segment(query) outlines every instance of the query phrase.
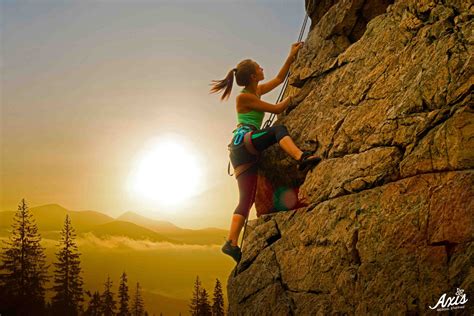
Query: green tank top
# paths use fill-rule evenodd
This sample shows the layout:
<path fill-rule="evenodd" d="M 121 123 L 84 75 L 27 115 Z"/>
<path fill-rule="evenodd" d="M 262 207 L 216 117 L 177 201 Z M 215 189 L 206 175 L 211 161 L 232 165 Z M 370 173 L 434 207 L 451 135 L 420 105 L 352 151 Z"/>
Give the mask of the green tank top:
<path fill-rule="evenodd" d="M 250 111 L 245 113 L 237 113 L 237 119 L 238 123 L 240 123 L 249 124 L 254 126 L 258 129 L 260 129 L 265 113 L 266 112 L 264 112 L 253 110 Z M 246 90 L 242 88 L 241 92 L 244 93 L 251 93 Z"/>

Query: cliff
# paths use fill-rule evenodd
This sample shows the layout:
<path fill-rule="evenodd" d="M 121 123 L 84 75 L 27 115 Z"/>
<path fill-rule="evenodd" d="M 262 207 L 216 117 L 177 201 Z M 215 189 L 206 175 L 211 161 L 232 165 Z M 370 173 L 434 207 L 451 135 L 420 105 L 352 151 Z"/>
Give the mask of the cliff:
<path fill-rule="evenodd" d="M 473 73 L 473 25 L 474 7 L 470 1 L 452 0 L 437 1 L 413 0 L 398 1 L 378 0 L 306 0 L 306 9 L 311 20 L 310 32 L 292 67 L 288 95 L 304 92 L 305 97 L 297 107 L 279 116 L 276 124 L 285 124 L 298 145 L 306 149 L 315 149 L 324 158 L 318 166 L 306 173 L 299 172 L 291 159 L 276 145 L 264 152 L 261 164 L 256 205 L 258 219 L 249 221 L 244 241 L 242 259 L 228 278 L 229 315 L 320 315 L 333 314 L 364 315 L 368 314 L 409 315 L 438 313 L 427 306 L 434 306 L 444 293 L 453 298 L 458 288 L 463 290 L 469 300 L 463 307 L 449 312 L 455 315 L 474 313 L 474 108 L 472 99 Z"/>

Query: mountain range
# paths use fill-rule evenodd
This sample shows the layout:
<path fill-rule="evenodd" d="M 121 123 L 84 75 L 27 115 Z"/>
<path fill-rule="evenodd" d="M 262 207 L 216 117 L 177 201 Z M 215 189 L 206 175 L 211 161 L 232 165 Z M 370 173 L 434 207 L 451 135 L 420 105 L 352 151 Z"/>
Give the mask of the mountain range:
<path fill-rule="evenodd" d="M 87 210 L 83 211 L 74 211 L 68 210 L 57 204 L 48 204 L 43 206 L 31 207 L 30 210 L 34 218 L 43 237 L 53 239 L 57 239 L 62 228 L 66 214 L 70 217 L 73 226 L 79 236 L 83 235 L 87 233 L 91 233 L 98 237 L 104 237 L 121 236 L 136 240 L 149 240 L 155 242 L 168 242 L 176 244 L 190 244 L 201 245 L 222 244 L 228 232 L 225 230 L 216 228 L 192 229 L 187 229 L 181 228 L 168 221 L 156 220 L 151 219 L 133 212 L 126 212 L 116 218 L 107 215 L 96 211 Z M 0 235 L 5 235 L 11 227 L 15 211 L 4 211 L 0 213 Z"/>
<path fill-rule="evenodd" d="M 142 285 L 146 308 L 151 314 L 178 315 L 188 315 L 188 306 L 192 293 L 194 280 L 198 275 L 209 292 L 212 293 L 216 278 L 220 278 L 226 296 L 226 276 L 234 264 L 232 260 L 221 254 L 218 245 L 222 244 L 227 233 L 224 229 L 210 228 L 193 230 L 181 228 L 167 221 L 150 219 L 133 212 L 127 212 L 115 218 L 99 212 L 90 210 L 80 211 L 71 211 L 57 204 L 29 207 L 44 242 L 48 264 L 52 264 L 56 259 L 57 245 L 66 215 L 70 216 L 72 224 L 77 234 L 85 287 L 88 291 L 103 290 L 103 283 L 109 274 L 113 280 L 115 291 L 118 284 L 118 279 L 122 272 L 126 271 L 129 277 L 129 288 L 133 289 L 137 280 Z M 15 213 L 14 211 L 2 211 L 0 215 L 0 239 L 5 239 L 9 236 Z"/>

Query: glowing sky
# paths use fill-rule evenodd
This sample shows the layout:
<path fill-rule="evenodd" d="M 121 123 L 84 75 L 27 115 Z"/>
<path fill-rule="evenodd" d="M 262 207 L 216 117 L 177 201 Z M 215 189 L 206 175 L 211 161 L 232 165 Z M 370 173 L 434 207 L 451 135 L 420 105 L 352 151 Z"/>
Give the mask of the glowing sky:
<path fill-rule="evenodd" d="M 234 178 L 227 175 L 228 145 L 235 123 L 234 98 L 239 89 L 235 84 L 229 102 L 221 103 L 217 95 L 208 95 L 209 81 L 221 78 L 242 59 L 253 58 L 264 68 L 267 80 L 276 75 L 298 35 L 305 14 L 303 0 L 233 1 L 228 0 L 202 1 L 110 1 L 1 1 L 0 29 L 1 33 L 1 182 L 0 211 L 15 210 L 21 198 L 25 198 L 30 206 L 56 203 L 70 210 L 94 210 L 117 216 L 126 211 L 134 211 L 143 215 L 171 221 L 179 226 L 192 228 L 212 226 L 227 229 L 238 198 L 237 184 Z M 199 181 L 199 195 L 177 206 L 164 207 L 128 194 L 126 188 L 134 165 L 150 140 L 161 137 L 176 137 L 184 140 L 188 149 L 195 154 L 203 169 Z M 267 102 L 276 102 L 278 90 L 263 97 Z"/>

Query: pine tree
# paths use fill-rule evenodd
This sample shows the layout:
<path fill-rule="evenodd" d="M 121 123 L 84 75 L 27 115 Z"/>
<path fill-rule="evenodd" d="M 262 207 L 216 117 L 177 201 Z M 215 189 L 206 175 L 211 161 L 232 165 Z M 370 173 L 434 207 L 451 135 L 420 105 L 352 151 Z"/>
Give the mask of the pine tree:
<path fill-rule="evenodd" d="M 213 298 L 212 313 L 213 316 L 224 316 L 224 301 L 221 283 L 216 277 L 216 282 L 213 294 Z"/>
<path fill-rule="evenodd" d="M 80 262 L 78 249 L 75 240 L 75 231 L 71 224 L 71 220 L 67 214 L 62 231 L 59 246 L 60 250 L 56 253 L 57 261 L 53 264 L 56 268 L 53 289 L 55 293 L 52 299 L 52 309 L 55 314 L 76 316 L 82 312 L 83 292 L 82 286 L 83 282 L 81 274 Z"/>
<path fill-rule="evenodd" d="M 101 298 L 100 293 L 96 290 L 93 295 L 88 290 L 87 294 L 90 298 L 89 304 L 86 310 L 85 315 L 90 316 L 101 316 L 102 314 Z"/>
<path fill-rule="evenodd" d="M 200 304 L 201 287 L 201 283 L 199 279 L 199 276 L 197 276 L 194 284 L 193 295 L 189 308 L 190 314 L 193 316 L 197 316 L 201 315 Z"/>
<path fill-rule="evenodd" d="M 137 281 L 136 289 L 133 302 L 132 305 L 132 316 L 143 316 L 145 312 L 144 307 L 144 303 L 141 294 L 140 285 Z"/>
<path fill-rule="evenodd" d="M 200 316 L 212 316 L 211 307 L 209 301 L 209 297 L 207 292 L 205 288 L 202 288 L 200 298 Z"/>
<path fill-rule="evenodd" d="M 104 316 L 113 316 L 115 313 L 116 303 L 114 299 L 114 294 L 112 291 L 112 284 L 113 282 L 111 281 L 109 275 L 105 284 L 104 283 L 105 288 L 104 292 L 102 295 L 101 301 L 102 305 L 102 312 Z"/>
<path fill-rule="evenodd" d="M 47 281 L 47 271 L 48 267 L 45 262 L 44 248 L 40 246 L 41 238 L 35 222 L 24 198 L 22 199 L 14 216 L 14 221 L 9 239 L 5 243 L 7 247 L 2 247 L 0 270 L 0 305 L 5 308 L 15 310 L 17 314 L 31 314 L 40 315 L 45 313 L 45 284 Z"/>
<path fill-rule="evenodd" d="M 127 281 L 127 277 L 125 272 L 123 272 L 121 276 L 118 295 L 119 297 L 119 305 L 120 303 L 119 309 L 118 316 L 128 316 L 130 315 L 129 306 L 129 298 Z"/>

